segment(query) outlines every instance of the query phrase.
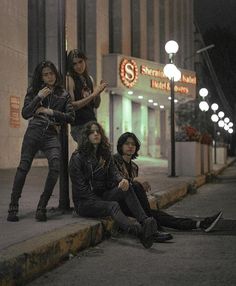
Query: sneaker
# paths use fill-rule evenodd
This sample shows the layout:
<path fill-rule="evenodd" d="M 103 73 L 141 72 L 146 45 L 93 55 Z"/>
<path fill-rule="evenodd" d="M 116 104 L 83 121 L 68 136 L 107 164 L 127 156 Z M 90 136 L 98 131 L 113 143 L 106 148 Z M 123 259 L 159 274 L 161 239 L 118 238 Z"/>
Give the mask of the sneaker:
<path fill-rule="evenodd" d="M 221 211 L 215 215 L 214 216 L 205 218 L 204 220 L 200 222 L 200 228 L 205 232 L 210 232 L 215 226 L 220 219 L 222 215 L 222 212 Z"/>
<path fill-rule="evenodd" d="M 154 242 L 156 243 L 160 243 L 173 239 L 173 236 L 169 233 L 164 232 L 160 231 L 157 231 L 153 236 Z"/>
<path fill-rule="evenodd" d="M 154 237 L 153 236 L 157 231 L 157 226 L 156 221 L 151 217 L 147 217 L 149 218 L 145 219 L 142 225 L 142 231 L 140 235 L 140 241 L 145 248 L 149 248 L 152 247 L 154 241 Z"/>
<path fill-rule="evenodd" d="M 36 212 L 35 219 L 38 221 L 43 222 L 47 221 L 46 210 L 47 209 L 38 209 Z"/>
<path fill-rule="evenodd" d="M 18 222 L 19 221 L 19 217 L 17 216 L 17 212 L 13 211 L 10 211 L 7 217 L 7 221 L 14 222 Z"/>

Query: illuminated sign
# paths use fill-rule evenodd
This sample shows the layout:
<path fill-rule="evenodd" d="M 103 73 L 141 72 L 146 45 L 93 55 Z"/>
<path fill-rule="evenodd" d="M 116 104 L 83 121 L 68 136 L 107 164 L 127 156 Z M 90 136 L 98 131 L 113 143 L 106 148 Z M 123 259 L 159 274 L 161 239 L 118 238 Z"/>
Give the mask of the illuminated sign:
<path fill-rule="evenodd" d="M 15 128 L 19 128 L 20 126 L 20 97 L 14 96 L 10 96 L 10 127 Z"/>
<path fill-rule="evenodd" d="M 164 91 L 170 91 L 170 87 L 169 80 L 165 75 L 163 71 L 164 65 L 159 64 L 160 68 L 155 68 L 151 67 L 147 64 L 140 64 L 138 69 L 136 61 L 132 59 L 122 58 L 120 64 L 120 77 L 121 81 L 126 87 L 131 88 L 137 83 L 140 74 L 140 80 L 142 83 L 137 84 L 143 86 L 143 80 L 141 78 L 147 78 L 149 81 L 149 87 L 153 89 L 158 89 Z M 196 76 L 182 73 L 180 81 L 177 83 L 175 83 L 175 92 L 187 95 L 194 96 L 190 90 L 190 86 L 196 86 Z M 152 65 L 154 64 L 149 64 Z"/>
<path fill-rule="evenodd" d="M 135 61 L 131 59 L 124 59 L 121 61 L 120 68 L 120 77 L 122 82 L 125 86 L 129 88 L 134 86 L 137 81 L 138 77 L 138 67 Z"/>

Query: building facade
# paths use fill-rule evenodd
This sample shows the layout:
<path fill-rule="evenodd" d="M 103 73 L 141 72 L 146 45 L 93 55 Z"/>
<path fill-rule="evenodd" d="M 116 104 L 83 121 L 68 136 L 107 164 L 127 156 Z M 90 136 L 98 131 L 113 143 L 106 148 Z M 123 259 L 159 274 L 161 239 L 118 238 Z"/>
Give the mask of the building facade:
<path fill-rule="evenodd" d="M 169 140 L 170 95 L 169 82 L 163 74 L 163 66 L 169 62 L 164 47 L 167 40 L 174 40 L 178 42 L 180 49 L 175 58 L 175 62 L 182 72 L 181 81 L 175 84 L 176 99 L 180 102 L 195 98 L 196 94 L 196 79 L 191 60 L 186 61 L 194 52 L 193 0 L 36 0 L 1 0 L 0 5 L 0 40 L 1 59 L 0 76 L 1 80 L 0 91 L 1 104 L 0 109 L 0 126 L 1 130 L 0 145 L 0 168 L 15 168 L 19 161 L 21 144 L 27 123 L 20 114 L 28 84 L 34 69 L 38 62 L 45 59 L 51 60 L 61 69 L 60 55 L 63 47 L 67 51 L 77 48 L 85 51 L 88 58 L 89 71 L 97 84 L 102 78 L 108 82 L 108 89 L 101 95 L 102 99 L 101 105 L 97 111 L 98 121 L 102 124 L 114 147 L 120 134 L 127 131 L 135 132 L 142 143 L 141 155 L 166 158 Z M 45 164 L 44 159 L 36 159 L 33 164 L 38 165 Z M 75 147 L 73 141 L 69 138 L 70 154 Z"/>

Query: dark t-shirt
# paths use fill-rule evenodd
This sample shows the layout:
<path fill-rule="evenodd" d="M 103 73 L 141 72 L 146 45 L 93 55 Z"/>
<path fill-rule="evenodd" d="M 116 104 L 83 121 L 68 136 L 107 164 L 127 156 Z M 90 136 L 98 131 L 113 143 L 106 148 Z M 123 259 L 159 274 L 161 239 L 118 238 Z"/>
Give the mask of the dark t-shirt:
<path fill-rule="evenodd" d="M 74 92 L 75 100 L 75 101 L 80 100 L 93 93 L 93 84 L 91 79 L 88 75 L 88 77 L 81 76 L 77 76 L 74 78 L 75 88 Z M 94 103 L 92 99 L 86 106 L 85 106 L 75 111 L 75 120 L 73 124 L 71 125 L 76 126 L 81 126 L 85 124 L 90 121 L 96 121 L 96 118 L 94 108 Z"/>
<path fill-rule="evenodd" d="M 132 169 L 131 160 L 129 163 L 124 160 L 125 165 L 128 173 L 129 174 L 129 178 L 132 178 Z"/>

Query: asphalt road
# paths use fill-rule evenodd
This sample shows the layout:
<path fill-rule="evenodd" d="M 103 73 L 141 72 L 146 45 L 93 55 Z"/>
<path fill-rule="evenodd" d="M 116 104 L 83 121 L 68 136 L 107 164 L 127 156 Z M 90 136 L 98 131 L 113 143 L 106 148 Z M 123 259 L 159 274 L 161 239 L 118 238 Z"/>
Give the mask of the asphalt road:
<path fill-rule="evenodd" d="M 64 285 L 79 285 L 88 286 L 92 285 L 133 286 L 149 285 L 168 286 L 219 286 L 236 286 L 236 166 L 229 167 L 214 183 L 205 185 L 197 190 L 196 194 L 188 196 L 168 209 L 167 211 L 174 215 L 196 217 L 202 218 L 214 214 L 219 210 L 223 210 L 223 218 L 216 227 L 215 231 L 207 234 L 201 231 L 195 231 L 187 232 L 170 230 L 175 238 L 169 243 L 156 244 L 149 250 L 144 249 L 139 242 L 132 238 L 128 237 L 118 237 L 107 240 L 93 248 L 88 249 L 80 253 L 54 270 L 46 274 L 27 285 L 33 286 L 40 285 L 48 286 L 51 285 L 59 286 Z"/>

